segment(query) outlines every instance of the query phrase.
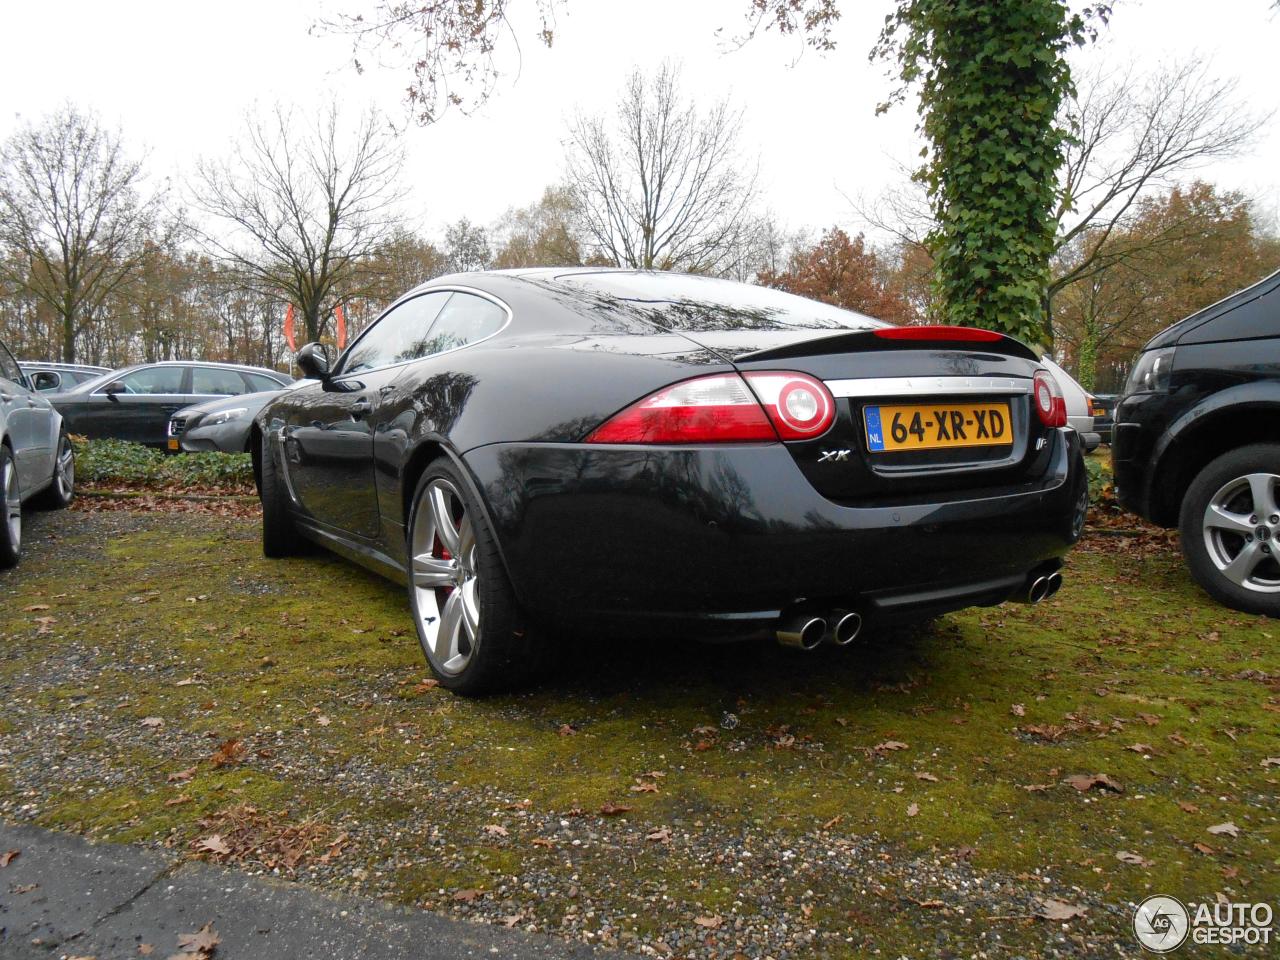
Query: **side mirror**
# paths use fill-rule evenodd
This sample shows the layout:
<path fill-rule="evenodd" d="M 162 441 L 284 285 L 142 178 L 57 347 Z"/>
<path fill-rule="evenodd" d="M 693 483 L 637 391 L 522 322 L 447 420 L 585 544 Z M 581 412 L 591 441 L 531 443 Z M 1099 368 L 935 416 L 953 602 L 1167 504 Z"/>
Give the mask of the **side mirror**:
<path fill-rule="evenodd" d="M 46 371 L 39 371 L 32 375 L 31 380 L 32 389 L 38 392 L 56 391 L 60 385 L 60 376 L 54 372 Z"/>
<path fill-rule="evenodd" d="M 330 363 L 326 347 L 322 344 L 317 342 L 310 342 L 301 347 L 296 356 L 295 361 L 307 379 L 314 379 L 325 383 L 330 377 Z"/>
<path fill-rule="evenodd" d="M 126 392 L 126 388 L 122 381 L 115 381 L 106 385 L 102 391 L 110 400 L 117 401 L 118 395 Z"/>

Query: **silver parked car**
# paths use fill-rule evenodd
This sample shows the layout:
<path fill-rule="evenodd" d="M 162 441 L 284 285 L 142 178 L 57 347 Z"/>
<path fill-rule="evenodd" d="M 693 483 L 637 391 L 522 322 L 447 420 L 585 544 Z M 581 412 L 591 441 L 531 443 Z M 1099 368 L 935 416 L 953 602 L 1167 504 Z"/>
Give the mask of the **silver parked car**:
<path fill-rule="evenodd" d="M 250 452 L 250 432 L 254 419 L 268 403 L 282 392 L 298 388 L 314 382 L 303 379 L 294 382 L 280 390 L 271 390 L 225 397 L 189 406 L 178 411 L 170 418 L 168 426 L 168 450 L 173 451 L 181 450 L 187 452 L 218 451 L 230 453 Z"/>
<path fill-rule="evenodd" d="M 112 368 L 97 365 L 36 361 L 19 361 L 19 367 L 26 376 L 29 384 L 33 390 L 43 393 L 55 393 L 64 392 L 103 374 L 111 372 Z"/>
<path fill-rule="evenodd" d="M 5 345 L 0 342 L 0 486 L 3 490 L 3 521 L 0 525 L 0 568 L 14 567 L 20 559 L 22 535 L 22 507 L 28 500 L 52 509 L 68 506 L 74 495 L 74 452 L 60 415 L 47 399 L 36 392 Z"/>

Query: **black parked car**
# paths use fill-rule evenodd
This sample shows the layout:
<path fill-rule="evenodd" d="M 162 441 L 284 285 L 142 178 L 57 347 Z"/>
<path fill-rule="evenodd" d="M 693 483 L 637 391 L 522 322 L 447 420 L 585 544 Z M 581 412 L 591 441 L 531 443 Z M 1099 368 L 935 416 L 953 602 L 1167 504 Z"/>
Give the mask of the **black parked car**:
<path fill-rule="evenodd" d="M 1123 506 L 1164 527 L 1180 526 L 1183 551 L 1193 576 L 1213 597 L 1237 609 L 1280 617 L 1280 541 L 1280 315 L 1280 273 L 1275 274 L 1179 322 L 1154 337 L 1137 357 L 1115 414 L 1113 457 L 1117 495 Z"/>
<path fill-rule="evenodd" d="M 990 331 L 947 327 L 897 327 L 775 290 L 714 279 L 661 273 L 567 269 L 445 276 L 419 288 L 392 306 L 331 365 L 318 344 L 302 348 L 297 363 L 318 382 L 279 395 L 255 421 L 255 465 L 262 504 L 264 553 L 284 556 L 311 539 L 409 585 L 410 607 L 429 664 L 445 687 L 470 694 L 518 681 L 548 650 L 549 627 L 586 627 L 644 639 L 660 632 L 737 637 L 768 632 L 788 646 L 847 645 L 865 618 L 916 618 L 972 605 L 1041 599 L 1059 588 L 1061 557 L 1079 535 L 1088 498 L 1082 457 L 1056 382 L 1023 344 Z"/>
<path fill-rule="evenodd" d="M 179 409 L 214 398 L 278 389 L 293 381 L 291 376 L 270 369 L 205 362 L 170 361 L 124 368 L 88 381 L 65 393 L 51 394 L 50 398 L 63 416 L 69 432 L 91 438 L 115 438 L 162 448 L 167 447 L 169 418 Z"/>
<path fill-rule="evenodd" d="M 64 392 L 80 384 L 110 372 L 112 368 L 94 365 L 53 362 L 19 361 L 19 365 L 34 390 L 43 393 Z"/>

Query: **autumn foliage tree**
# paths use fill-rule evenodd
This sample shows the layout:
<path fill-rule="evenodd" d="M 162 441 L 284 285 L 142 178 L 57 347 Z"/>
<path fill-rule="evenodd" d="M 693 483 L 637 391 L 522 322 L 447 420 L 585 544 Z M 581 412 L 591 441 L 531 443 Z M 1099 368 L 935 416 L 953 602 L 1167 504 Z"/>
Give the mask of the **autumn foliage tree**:
<path fill-rule="evenodd" d="M 1211 184 L 1199 182 L 1138 201 L 1136 215 L 1119 229 L 1101 225 L 1081 235 L 1076 244 L 1065 249 L 1063 271 L 1070 268 L 1070 257 L 1101 257 L 1104 265 L 1064 288 L 1057 298 L 1057 344 L 1074 364 L 1079 382 L 1088 389 L 1115 390 L 1134 352 L 1161 329 L 1280 268 L 1280 241 L 1260 229 L 1251 205 L 1240 192 L 1218 193 Z"/>
<path fill-rule="evenodd" d="M 810 248 L 798 250 L 792 256 L 787 268 L 781 272 L 763 271 L 758 278 L 762 284 L 852 310 L 896 324 L 909 323 L 917 317 L 911 304 L 892 284 L 892 267 L 874 250 L 868 247 L 862 234 L 852 238 L 842 229 L 833 227 L 824 232 L 820 240 Z"/>

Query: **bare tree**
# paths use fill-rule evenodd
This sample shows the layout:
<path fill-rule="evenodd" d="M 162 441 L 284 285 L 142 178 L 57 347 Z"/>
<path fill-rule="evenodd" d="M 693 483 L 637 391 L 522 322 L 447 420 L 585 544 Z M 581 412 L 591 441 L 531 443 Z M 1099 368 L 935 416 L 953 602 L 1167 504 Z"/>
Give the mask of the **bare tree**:
<path fill-rule="evenodd" d="M 39 122 L 24 126 L 0 148 L 0 244 L 8 254 L 0 259 L 7 281 L 49 307 L 59 319 L 62 360 L 75 361 L 77 337 L 99 316 L 106 301 L 138 272 L 146 257 L 146 242 L 156 221 L 160 203 L 159 194 L 144 198 L 142 162 L 127 156 L 119 135 L 103 129 L 97 118 L 67 105 Z"/>
<path fill-rule="evenodd" d="M 1066 107 L 1075 136 L 1067 150 L 1056 217 L 1059 223 L 1054 276 L 1046 295 L 1047 306 L 1065 288 L 1130 257 L 1150 253 L 1154 245 L 1180 242 L 1185 236 L 1174 223 L 1163 235 L 1145 237 L 1141 251 L 1109 240 L 1134 221 L 1140 198 L 1169 189 L 1204 164 L 1238 155 L 1253 139 L 1268 117 L 1252 114 L 1236 99 L 1237 81 L 1212 77 L 1203 61 L 1191 61 L 1161 68 L 1146 78 L 1136 79 L 1130 71 L 1117 75 L 1095 70 L 1080 82 L 1078 95 Z"/>
<path fill-rule="evenodd" d="M 373 56 L 410 70 L 413 76 L 404 96 L 416 122 L 425 126 L 435 121 L 450 105 L 467 113 L 487 101 L 500 74 L 495 55 L 504 33 L 512 33 L 507 13 L 511 0 L 378 0 L 367 13 L 339 13 L 335 18 L 319 20 L 313 29 L 318 33 L 345 35 L 352 39 L 352 62 L 358 72 L 363 72 L 362 56 Z M 556 0 L 531 0 L 540 21 L 536 39 L 550 48 L 554 38 Z"/>
<path fill-rule="evenodd" d="M 445 257 L 449 272 L 459 273 L 487 269 L 493 260 L 486 230 L 481 226 L 473 224 L 464 217 L 447 227 L 445 235 Z"/>
<path fill-rule="evenodd" d="M 567 182 L 573 194 L 582 228 L 604 258 L 624 266 L 715 272 L 750 227 L 750 210 L 756 198 L 756 164 L 744 159 L 738 147 L 742 115 L 723 100 L 704 111 L 681 96 L 678 67 L 665 63 L 651 79 L 638 70 L 631 75 L 613 118 L 578 116 L 571 125 L 567 150 Z"/>
<path fill-rule="evenodd" d="M 352 126 L 344 123 L 339 107 L 332 103 L 308 123 L 300 123 L 290 110 L 277 106 L 264 116 L 247 116 L 245 134 L 227 159 L 200 162 L 194 204 L 218 224 L 201 234 L 211 251 L 257 288 L 298 306 L 308 340 L 318 340 L 325 331 L 333 306 L 340 301 L 361 260 L 373 254 L 399 223 L 398 205 L 402 195 L 397 179 L 404 157 L 395 133 L 376 111 L 365 112 Z"/>

